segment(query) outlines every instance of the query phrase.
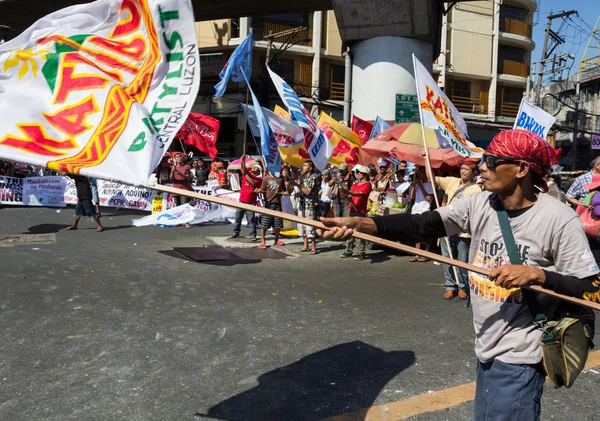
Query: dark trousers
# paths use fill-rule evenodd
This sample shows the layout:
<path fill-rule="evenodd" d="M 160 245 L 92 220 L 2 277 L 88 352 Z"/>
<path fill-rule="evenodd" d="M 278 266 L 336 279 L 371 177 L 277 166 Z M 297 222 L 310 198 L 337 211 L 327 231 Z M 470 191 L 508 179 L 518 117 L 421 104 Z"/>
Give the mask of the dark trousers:
<path fill-rule="evenodd" d="M 239 236 L 241 231 L 241 227 L 242 221 L 245 215 L 248 222 L 250 234 L 250 237 L 257 237 L 257 227 L 255 214 L 254 212 L 246 211 L 242 209 L 238 209 L 236 212 L 234 225 L 233 230 L 233 234 Z"/>
<path fill-rule="evenodd" d="M 336 199 L 332 200 L 334 211 L 334 217 L 348 217 L 349 215 L 349 204 L 348 200 L 347 200 Z"/>
<path fill-rule="evenodd" d="M 473 412 L 473 421 L 540 421 L 541 401 L 545 376 L 540 364 L 534 365 L 509 364 L 498 360 L 488 363 L 477 362 L 476 391 Z"/>

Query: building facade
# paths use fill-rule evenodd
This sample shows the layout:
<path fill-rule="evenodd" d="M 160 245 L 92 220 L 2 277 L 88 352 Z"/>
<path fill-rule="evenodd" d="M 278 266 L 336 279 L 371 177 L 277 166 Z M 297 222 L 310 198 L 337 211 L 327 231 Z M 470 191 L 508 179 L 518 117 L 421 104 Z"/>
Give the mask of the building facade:
<path fill-rule="evenodd" d="M 339 120 L 343 120 L 343 108 L 345 72 L 342 51 L 343 47 L 334 12 L 330 10 L 279 15 L 246 17 L 198 22 L 196 28 L 201 57 L 201 87 L 194 111 L 220 118 L 222 127 L 219 136 L 220 151 L 229 157 L 241 154 L 244 136 L 244 120 L 239 103 L 245 102 L 245 87 L 231 82 L 226 94 L 216 102 L 212 97 L 219 73 L 233 51 L 252 30 L 254 35 L 252 86 L 262 105 L 269 108 L 280 102 L 272 84 L 266 76 L 264 65 L 269 44 L 265 36 L 299 28 L 307 28 L 292 35 L 274 39 L 270 53 L 272 69 L 286 80 L 297 92 L 310 112 L 316 116 L 321 109 Z M 530 71 L 531 53 L 535 47 L 532 37 L 532 24 L 537 5 L 535 0 L 484 0 L 457 3 L 443 16 L 440 54 L 433 64 L 433 73 L 441 86 L 468 123 L 471 140 L 485 146 L 499 130 L 512 126 L 527 85 Z M 247 150 L 255 154 L 254 141 L 246 134 Z M 393 91 L 392 95 L 405 93 Z"/>
<path fill-rule="evenodd" d="M 527 87 L 531 63 L 531 54 L 535 47 L 532 37 L 532 26 L 537 4 L 535 0 L 489 0 L 458 3 L 443 17 L 440 54 L 433 66 L 434 75 L 437 75 L 439 84 L 468 123 L 471 140 L 485 146 L 498 131 L 512 126 Z"/>
<path fill-rule="evenodd" d="M 543 90 L 542 107 L 545 111 L 555 116 L 556 120 L 550 140 L 559 148 L 563 148 L 563 152 L 559 163 L 566 168 L 573 169 L 588 169 L 591 160 L 600 154 L 600 149 L 593 149 L 592 140 L 592 134 L 600 134 L 600 73 L 575 75 L 564 82 L 551 84 Z M 577 94 L 576 83 L 580 79 L 579 104 L 577 107 Z M 572 146 L 576 134 L 577 140 L 576 149 Z M 574 126 L 577 120 L 577 127 Z"/>
<path fill-rule="evenodd" d="M 219 152 L 226 156 L 239 156 L 242 152 L 245 131 L 247 153 L 256 154 L 256 146 L 245 126 L 240 104 L 246 100 L 245 85 L 230 82 L 225 95 L 218 100 L 213 99 L 215 85 L 219 80 L 219 74 L 231 54 L 252 30 L 254 38 L 253 66 L 251 84 L 262 106 L 271 109 L 281 102 L 273 84 L 267 76 L 265 66 L 269 44 L 264 36 L 290 31 L 295 33 L 274 38 L 270 50 L 270 67 L 285 80 L 299 94 L 307 109 L 315 116 L 321 109 L 337 119 L 342 119 L 344 92 L 344 60 L 341 55 L 342 43 L 333 11 L 317 11 L 309 13 L 293 13 L 281 15 L 246 17 L 210 21 L 196 22 L 196 30 L 201 60 L 201 86 L 193 111 L 213 116 L 221 121 L 219 136 Z"/>

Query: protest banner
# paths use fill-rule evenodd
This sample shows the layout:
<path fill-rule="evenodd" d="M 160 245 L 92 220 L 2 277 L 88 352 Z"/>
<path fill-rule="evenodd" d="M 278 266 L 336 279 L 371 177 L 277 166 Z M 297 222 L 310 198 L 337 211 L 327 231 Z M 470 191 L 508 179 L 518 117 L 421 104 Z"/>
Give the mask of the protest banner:
<path fill-rule="evenodd" d="M 364 144 L 358 134 L 353 131 L 325 113 L 321 112 L 318 122 L 321 129 L 329 139 L 334 148 L 331 156 L 328 162 L 338 167 L 340 164 L 345 163 L 351 167 L 357 166 L 359 159 L 360 148 Z"/>
<path fill-rule="evenodd" d="M 431 128 L 439 132 L 441 136 L 440 143 L 442 147 L 451 147 L 462 156 L 474 158 L 481 158 L 484 150 L 476 146 L 467 140 L 467 125 L 459 112 L 434 80 L 427 70 L 413 54 L 413 62 L 421 122 L 423 126 Z M 443 139 L 447 141 L 447 144 L 442 144 Z"/>
<path fill-rule="evenodd" d="M 0 86 L 3 98 L 0 102 L 0 158 L 101 179 L 110 179 L 134 185 L 144 185 L 168 148 L 192 107 L 199 88 L 200 70 L 194 15 L 190 0 L 99 0 L 91 3 L 71 6 L 53 13 L 39 20 L 17 37 L 0 45 L 0 66 L 3 70 Z"/>
<path fill-rule="evenodd" d="M 135 187 L 119 183 L 102 180 L 97 180 L 99 198 L 101 207 L 102 206 L 129 209 L 133 209 L 145 211 L 153 211 L 154 192 L 146 188 L 140 187 Z"/>
<path fill-rule="evenodd" d="M 197 224 L 205 222 L 221 221 L 223 219 L 222 212 L 223 207 L 219 205 L 213 205 L 209 204 L 205 207 L 196 207 L 192 206 L 188 203 L 156 214 L 152 214 L 142 218 L 133 220 L 132 224 L 137 227 L 152 225 L 164 227 L 170 227 L 185 224 Z"/>
<path fill-rule="evenodd" d="M 23 178 L 19 178 L 4 176 L 0 176 L 0 205 L 24 205 L 23 200 Z"/>
<path fill-rule="evenodd" d="M 64 177 L 56 176 L 46 176 L 44 177 L 33 177 L 24 179 L 23 190 L 23 203 L 28 206 L 66 207 L 65 198 L 66 181 Z"/>
<path fill-rule="evenodd" d="M 64 200 L 65 204 L 70 205 L 76 205 L 77 203 L 77 193 L 74 181 L 70 178 L 68 177 L 64 177 L 65 179 L 66 184 L 64 194 Z"/>
<path fill-rule="evenodd" d="M 514 124 L 514 129 L 523 130 L 527 130 L 532 132 L 544 139 L 547 140 L 547 136 L 550 129 L 556 121 L 555 117 L 547 113 L 540 108 L 529 103 L 523 98 L 521 102 L 518 114 Z"/>

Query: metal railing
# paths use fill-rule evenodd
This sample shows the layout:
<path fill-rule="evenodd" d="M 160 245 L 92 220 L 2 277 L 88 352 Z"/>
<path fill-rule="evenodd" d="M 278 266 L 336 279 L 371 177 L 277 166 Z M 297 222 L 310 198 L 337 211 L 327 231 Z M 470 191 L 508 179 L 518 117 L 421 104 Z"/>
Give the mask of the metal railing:
<path fill-rule="evenodd" d="M 501 103 L 500 110 L 500 115 L 504 117 L 507 117 L 516 118 L 521 103 L 515 102 L 504 101 L 504 99 L 503 98 Z"/>
<path fill-rule="evenodd" d="M 529 65 L 519 62 L 508 60 L 503 60 L 503 68 L 501 73 L 511 75 L 527 78 L 529 75 Z"/>
<path fill-rule="evenodd" d="M 487 109 L 487 104 L 482 103 L 481 98 L 472 98 L 452 95 L 450 98 L 451 101 L 454 105 L 461 113 L 482 114 L 487 114 L 486 107 Z"/>
<path fill-rule="evenodd" d="M 510 18 L 506 18 L 502 21 L 501 30 L 503 32 L 507 32 L 513 34 L 518 35 L 529 38 L 532 38 L 532 26 L 522 21 L 516 19 Z"/>
<path fill-rule="evenodd" d="M 329 95 L 329 99 L 332 100 L 344 100 L 345 83 L 339 83 L 331 82 L 330 86 Z"/>
<path fill-rule="evenodd" d="M 264 24 L 254 28 L 254 30 L 257 34 L 257 39 L 261 39 L 271 33 L 275 34 L 281 32 L 293 29 L 296 29 L 296 27 L 287 25 L 270 23 L 264 23 Z M 309 46 L 312 46 L 312 39 L 309 41 L 301 41 L 304 39 L 311 36 L 312 34 L 310 29 L 298 32 L 294 37 L 293 45 Z M 278 39 L 278 42 L 283 41 Z M 297 42 L 295 40 L 299 40 Z"/>

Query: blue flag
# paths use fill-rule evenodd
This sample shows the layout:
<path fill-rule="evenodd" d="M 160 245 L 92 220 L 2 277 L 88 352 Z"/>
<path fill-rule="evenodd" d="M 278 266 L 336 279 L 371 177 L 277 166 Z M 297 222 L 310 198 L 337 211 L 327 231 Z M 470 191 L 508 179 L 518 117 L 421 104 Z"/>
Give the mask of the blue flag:
<path fill-rule="evenodd" d="M 254 106 L 254 113 L 255 121 L 251 121 L 252 119 L 249 114 L 249 110 L 243 107 L 251 124 L 251 132 L 252 130 L 252 124 L 256 126 L 260 135 L 261 143 L 261 150 L 268 171 L 274 175 L 279 177 L 282 161 L 277 147 L 277 143 L 275 135 L 271 129 L 264 115 L 262 108 L 259 103 L 243 70 L 242 69 L 242 74 L 248 86 Z"/>
<path fill-rule="evenodd" d="M 230 79 L 234 82 L 240 82 L 244 81 L 244 73 L 250 77 L 252 70 L 252 57 L 253 35 L 251 32 L 244 41 L 238 46 L 229 59 L 227 63 L 219 75 L 221 80 L 215 87 L 216 92 L 214 99 L 220 98 L 224 93 Z"/>
<path fill-rule="evenodd" d="M 370 139 L 372 139 L 391 127 L 387 122 L 380 117 L 378 116 L 375 122 L 374 121 L 373 129 L 371 133 Z"/>

